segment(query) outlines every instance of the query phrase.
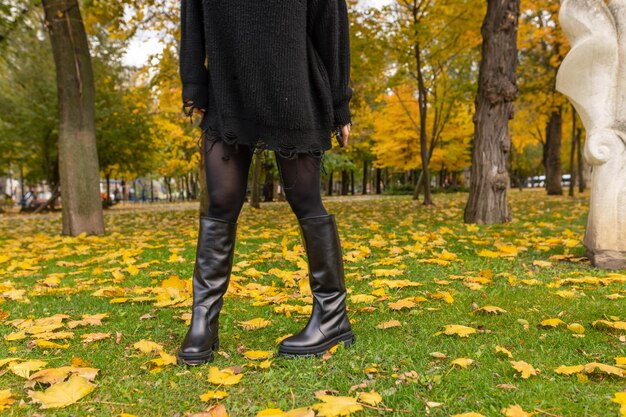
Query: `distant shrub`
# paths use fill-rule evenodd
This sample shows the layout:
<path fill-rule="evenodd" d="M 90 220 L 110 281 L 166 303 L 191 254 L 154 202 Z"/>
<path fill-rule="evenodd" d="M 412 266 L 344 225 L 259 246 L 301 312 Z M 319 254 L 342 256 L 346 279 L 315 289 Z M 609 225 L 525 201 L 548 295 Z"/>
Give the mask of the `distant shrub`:
<path fill-rule="evenodd" d="M 397 185 L 393 184 L 395 185 L 391 185 L 386 188 L 383 194 L 394 195 L 402 195 L 413 194 L 414 190 L 414 186 L 410 184 L 403 184 Z"/>

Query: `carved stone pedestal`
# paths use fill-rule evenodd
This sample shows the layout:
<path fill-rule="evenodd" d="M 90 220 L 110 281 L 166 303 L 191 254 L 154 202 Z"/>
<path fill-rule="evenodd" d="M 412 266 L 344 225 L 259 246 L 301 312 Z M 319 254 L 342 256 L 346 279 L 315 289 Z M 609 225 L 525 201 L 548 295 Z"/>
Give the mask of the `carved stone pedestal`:
<path fill-rule="evenodd" d="M 626 269 L 626 0 L 610 0 L 607 6 L 604 0 L 561 0 L 560 22 L 572 45 L 572 49 L 562 64 L 557 77 L 557 89 L 568 97 L 580 115 L 587 132 L 584 154 L 586 160 L 592 167 L 590 212 L 584 242 L 588 257 L 595 266 L 610 269 Z"/>

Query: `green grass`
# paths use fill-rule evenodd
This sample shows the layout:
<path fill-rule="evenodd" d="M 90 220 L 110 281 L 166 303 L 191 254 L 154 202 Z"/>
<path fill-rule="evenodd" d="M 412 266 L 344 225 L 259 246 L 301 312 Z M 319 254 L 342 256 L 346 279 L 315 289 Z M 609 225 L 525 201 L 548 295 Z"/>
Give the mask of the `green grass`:
<path fill-rule="evenodd" d="M 245 374 L 240 384 L 222 388 L 231 395 L 222 401 L 231 416 L 253 416 L 264 408 L 290 409 L 316 404 L 315 392 L 330 389 L 341 395 L 355 395 L 349 388 L 366 382 L 358 391 L 376 390 L 384 397 L 379 410 L 365 409 L 353 415 L 368 416 L 444 416 L 473 411 L 489 416 L 502 416 L 501 408 L 517 404 L 527 411 L 542 410 L 558 416 L 619 416 L 619 406 L 609 400 L 619 391 L 626 390 L 626 378 L 592 374 L 587 382 L 553 372 L 558 366 L 600 362 L 613 365 L 617 356 L 626 356 L 626 332 L 592 327 L 591 322 L 613 316 L 626 320 L 626 301 L 604 297 L 615 292 L 626 296 L 626 281 L 616 280 L 608 285 L 576 284 L 581 298 L 561 298 L 556 291 L 573 289 L 574 285 L 553 286 L 561 278 L 606 277 L 610 272 L 592 268 L 587 262 L 575 259 L 585 256 L 581 241 L 584 233 L 588 197 L 546 197 L 542 191 L 511 191 L 510 198 L 514 221 L 505 225 L 479 226 L 477 232 L 461 222 L 466 194 L 437 195 L 435 208 L 427 208 L 405 196 L 326 199 L 327 210 L 336 215 L 343 246 L 347 284 L 351 295 L 372 292 L 373 270 L 399 268 L 405 272 L 387 279 L 408 279 L 422 286 L 386 290 L 386 297 L 373 303 L 348 303 L 357 343 L 349 349 L 341 348 L 328 359 L 288 360 L 276 357 L 268 370 L 253 370 L 240 352 L 246 349 L 275 350 L 277 337 L 300 330 L 308 318 L 274 313 L 275 302 L 264 305 L 271 285 L 284 304 L 305 305 L 309 299 L 271 273 L 257 278 L 246 276 L 247 267 L 266 272 L 273 268 L 298 271 L 297 262 L 283 256 L 281 242 L 304 258 L 296 218 L 284 202 L 265 204 L 260 211 L 246 206 L 240 218 L 235 263 L 248 262 L 232 270 L 237 285 L 260 284 L 266 290 L 227 296 L 220 320 L 220 353 L 213 364 L 196 367 L 165 366 L 160 372 L 150 372 L 141 365 L 156 356 L 139 353 L 132 345 L 143 338 L 162 344 L 167 352 L 174 355 L 187 328 L 180 315 L 191 311 L 188 306 L 157 308 L 152 301 L 111 304 L 109 298 L 90 295 L 101 287 L 150 288 L 172 275 L 191 281 L 197 232 L 197 206 L 189 204 L 136 210 L 116 209 L 106 213 L 107 233 L 104 237 L 59 237 L 59 216 L 13 216 L 0 220 L 0 288 L 9 282 L 17 289 L 25 290 L 30 303 L 5 298 L 0 289 L 0 309 L 11 313 L 0 325 L 2 335 L 18 330 L 6 321 L 65 313 L 78 320 L 81 314 L 111 313 L 99 327 L 76 327 L 67 349 L 44 349 L 29 346 L 30 338 L 0 343 L 0 359 L 12 356 L 48 360 L 48 367 L 67 366 L 75 356 L 100 369 L 94 392 L 67 408 L 38 411 L 45 416 L 108 416 L 128 413 L 140 416 L 170 416 L 201 411 L 208 406 L 198 396 L 215 387 L 207 381 L 209 367 L 243 366 Z M 11 389 L 17 401 L 2 413 L 13 416 L 33 415 L 40 407 L 27 396 L 23 379 L 4 368 L 0 369 L 0 389 Z M 542 372 L 523 380 L 504 356 L 493 351 L 496 344 L 511 350 L 516 360 L 527 361 Z M 548 328 L 537 326 L 542 320 L 555 317 L 585 326 L 585 336 L 577 339 L 566 327 Z M 517 257 L 491 258 L 476 255 L 480 249 L 496 250 L 496 242 L 518 247 Z M 450 323 L 475 327 L 480 331 L 466 338 L 434 334 Z M 474 277 L 483 270 L 490 270 L 494 278 L 480 289 L 469 289 L 457 276 Z M 389 310 L 388 302 L 419 295 L 428 298 L 412 310 Z M 263 329 L 243 331 L 237 322 L 258 317 L 269 319 L 273 324 Z M 79 334 L 111 331 L 112 337 L 83 346 Z M 501 315 L 473 314 L 472 306 L 496 305 L 509 311 Z M 423 263 L 445 250 L 459 256 L 447 265 Z M 58 287 L 43 287 L 42 280 L 54 273 L 64 273 Z M 467 370 L 450 366 L 450 361 L 463 356 L 475 360 Z M 379 331 L 375 325 L 396 318 L 403 326 Z M 371 255 L 354 261 L 347 254 L 369 246 Z M 429 296 L 447 290 L 455 298 L 452 304 Z M 124 270 L 130 264 L 140 265 L 152 261 L 134 276 Z M 550 268 L 533 265 L 534 260 L 551 261 Z M 121 268 L 124 278 L 116 280 L 110 271 Z M 443 352 L 448 359 L 436 360 L 430 352 Z M 555 255 L 568 255 L 573 259 L 561 261 L 550 258 Z M 537 279 L 540 285 L 525 285 L 521 280 Z M 370 239 L 386 241 L 384 246 L 372 246 Z M 427 411 L 427 401 L 443 403 Z M 502 384 L 514 384 L 516 389 L 498 388 Z M 379 372 L 366 374 L 366 368 L 376 368 Z M 529 322 L 526 330 L 519 319 Z M 147 313 L 155 317 L 140 320 Z"/>

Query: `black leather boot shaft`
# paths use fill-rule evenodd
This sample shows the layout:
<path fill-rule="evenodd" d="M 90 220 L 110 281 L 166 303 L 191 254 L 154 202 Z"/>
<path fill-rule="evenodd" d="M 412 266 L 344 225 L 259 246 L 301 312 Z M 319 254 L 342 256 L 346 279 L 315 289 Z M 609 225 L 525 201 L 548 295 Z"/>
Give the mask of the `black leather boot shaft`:
<path fill-rule="evenodd" d="M 313 301 L 312 314 L 306 326 L 301 332 L 282 341 L 279 347 L 279 354 L 286 356 L 308 356 L 322 354 L 331 347 L 342 341 L 347 345 L 355 341 L 346 310 L 346 290 L 341 245 L 334 215 L 330 214 L 299 219 L 300 228 L 309 265 L 309 278 Z"/>
<path fill-rule="evenodd" d="M 218 348 L 218 322 L 219 314 L 223 304 L 223 297 L 228 288 L 233 262 L 237 223 L 201 215 L 200 220 L 195 263 L 193 275 L 193 298 L 191 323 L 177 355 L 180 363 L 196 365 L 213 360 L 213 351 Z"/>

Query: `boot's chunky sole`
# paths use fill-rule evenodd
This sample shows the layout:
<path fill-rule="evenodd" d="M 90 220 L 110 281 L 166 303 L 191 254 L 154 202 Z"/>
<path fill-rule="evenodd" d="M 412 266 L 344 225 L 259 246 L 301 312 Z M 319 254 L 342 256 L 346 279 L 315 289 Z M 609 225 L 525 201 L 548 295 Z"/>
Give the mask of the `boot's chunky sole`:
<path fill-rule="evenodd" d="M 178 352 L 177 357 L 177 365 L 186 365 L 195 366 L 214 361 L 214 352 L 218 350 L 219 346 L 219 338 L 214 343 L 211 349 L 204 351 L 199 352 L 189 353 Z"/>
<path fill-rule="evenodd" d="M 349 347 L 357 341 L 352 331 L 339 335 L 329 341 L 319 345 L 309 347 L 305 349 L 292 349 L 279 346 L 278 353 L 279 356 L 287 358 L 295 358 L 318 357 L 322 356 L 330 349 L 339 343 L 343 342 L 345 348 Z"/>

